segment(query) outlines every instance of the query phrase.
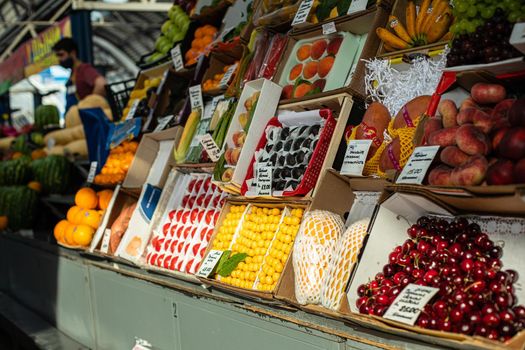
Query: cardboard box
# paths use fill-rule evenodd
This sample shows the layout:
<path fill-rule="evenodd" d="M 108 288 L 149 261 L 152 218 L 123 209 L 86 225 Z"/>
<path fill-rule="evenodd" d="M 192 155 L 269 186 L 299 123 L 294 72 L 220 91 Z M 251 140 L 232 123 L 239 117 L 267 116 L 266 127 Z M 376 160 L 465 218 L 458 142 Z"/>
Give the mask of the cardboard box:
<path fill-rule="evenodd" d="M 229 55 L 235 52 L 228 53 L 228 52 L 217 51 L 213 50 L 209 57 L 209 65 L 202 79 L 203 85 L 208 79 L 213 81 L 215 74 L 225 74 L 224 68 L 233 64 L 236 62 L 239 62 L 242 55 L 242 50 L 239 55 Z M 204 90 L 201 92 L 205 95 L 215 96 L 225 92 L 227 87 L 221 88 L 220 87 L 215 89 L 209 90 Z M 235 79 L 235 74 L 231 77 L 230 81 Z"/>
<path fill-rule="evenodd" d="M 366 245 L 362 250 L 358 266 L 354 272 L 348 292 L 349 309 L 356 314 L 357 287 L 373 278 L 388 261 L 388 256 L 395 246 L 401 244 L 408 238 L 405 230 L 422 215 L 433 215 L 453 218 L 459 215 L 465 215 L 470 222 L 477 222 L 493 241 L 504 241 L 503 268 L 523 271 L 524 264 L 521 258 L 525 236 L 523 235 L 525 203 L 521 198 L 515 197 L 510 203 L 507 195 L 495 198 L 485 197 L 468 198 L 458 202 L 455 197 L 445 196 L 436 197 L 431 192 L 407 186 L 388 187 L 372 221 Z M 473 337 L 453 333 L 434 331 L 407 325 L 377 317 L 354 314 L 346 317 L 352 320 L 380 330 L 450 347 L 465 349 L 477 348 L 484 349 L 496 349 L 501 348 L 514 349 L 523 349 L 525 342 L 525 331 L 521 332 L 505 344 L 478 337 Z M 519 300 L 525 300 L 525 290 L 521 289 L 518 283 L 515 293 Z"/>
<path fill-rule="evenodd" d="M 251 161 L 251 156 L 254 152 L 258 142 L 268 122 L 275 114 L 280 98 L 282 88 L 278 85 L 266 79 L 259 79 L 246 83 L 245 85 L 228 130 L 223 148 L 225 149 L 234 149 L 233 135 L 237 132 L 243 129 L 239 120 L 239 115 L 247 112 L 244 105 L 247 99 L 252 97 L 253 93 L 260 92 L 258 102 L 255 108 L 250 126 L 240 153 L 238 161 L 234 168 L 231 181 L 225 182 L 216 182 L 228 192 L 239 193 L 249 165 Z"/>

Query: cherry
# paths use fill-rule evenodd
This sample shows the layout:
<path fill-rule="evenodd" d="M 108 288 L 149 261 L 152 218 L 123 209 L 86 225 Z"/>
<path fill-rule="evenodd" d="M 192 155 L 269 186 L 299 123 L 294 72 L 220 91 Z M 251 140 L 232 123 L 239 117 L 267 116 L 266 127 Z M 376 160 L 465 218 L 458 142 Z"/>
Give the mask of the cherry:
<path fill-rule="evenodd" d="M 461 231 L 465 230 L 468 226 L 468 220 L 464 218 L 456 218 L 456 219 L 454 222 L 454 223 L 457 227 L 458 230 Z"/>
<path fill-rule="evenodd" d="M 462 232 L 456 237 L 456 241 L 460 243 L 464 243 L 468 241 L 469 240 L 469 236 L 466 232 Z"/>
<path fill-rule="evenodd" d="M 415 260 L 416 259 L 420 259 L 418 258 L 422 255 L 415 249 L 413 250 L 411 250 L 408 255 L 410 258 Z"/>
<path fill-rule="evenodd" d="M 466 301 L 461 301 L 457 306 L 457 308 L 463 312 L 463 314 L 468 314 L 471 312 L 473 305 L 470 304 Z"/>
<path fill-rule="evenodd" d="M 437 300 L 433 305 L 433 309 L 437 315 L 441 317 L 445 317 L 447 313 L 448 309 L 447 304 L 443 301 L 441 300 Z"/>
<path fill-rule="evenodd" d="M 362 285 L 359 285 L 357 289 L 357 293 L 359 297 L 365 296 L 367 293 L 367 289 L 365 285 L 364 284 L 360 284 Z"/>
<path fill-rule="evenodd" d="M 489 252 L 490 257 L 495 259 L 499 259 L 502 257 L 503 253 L 502 248 L 498 246 L 495 246 L 491 248 Z"/>
<path fill-rule="evenodd" d="M 515 328 L 512 324 L 506 323 L 505 323 L 501 325 L 499 329 L 500 335 L 505 336 L 512 336 L 516 332 Z"/>
<path fill-rule="evenodd" d="M 430 321 L 429 317 L 425 314 L 421 314 L 418 319 L 416 325 L 423 328 L 428 328 Z"/>
<path fill-rule="evenodd" d="M 402 253 L 403 247 L 401 246 L 397 246 L 394 248 L 394 252 L 399 254 Z"/>
<path fill-rule="evenodd" d="M 410 264 L 411 262 L 411 260 L 409 256 L 403 255 L 398 257 L 397 264 L 402 265 L 400 266 L 405 266 Z"/>
<path fill-rule="evenodd" d="M 373 314 L 379 316 L 383 316 L 386 311 L 388 308 L 387 306 L 381 305 L 377 305 L 374 307 Z"/>
<path fill-rule="evenodd" d="M 505 309 L 513 305 L 514 299 L 512 295 L 506 292 L 502 292 L 500 293 L 499 293 L 493 298 L 495 302 L 501 309 Z"/>
<path fill-rule="evenodd" d="M 472 312 L 472 313 L 468 315 L 468 321 L 473 325 L 477 325 L 482 321 L 482 317 L 480 313 L 478 312 Z"/>
<path fill-rule="evenodd" d="M 423 217 L 418 218 L 417 223 L 418 225 L 423 226 L 427 225 L 430 221 L 431 220 L 427 217 L 425 216 L 421 216 Z"/>
<path fill-rule="evenodd" d="M 451 321 L 454 322 L 460 322 L 463 318 L 463 313 L 459 308 L 455 308 L 453 309 L 452 309 L 449 316 Z"/>
<path fill-rule="evenodd" d="M 483 247 L 486 241 L 489 240 L 488 235 L 485 233 L 481 233 L 475 237 L 473 241 L 477 246 L 482 247 Z"/>
<path fill-rule="evenodd" d="M 497 312 L 495 305 L 491 304 L 486 304 L 488 305 L 483 306 L 482 310 L 482 314 L 484 315 L 491 314 Z"/>
<path fill-rule="evenodd" d="M 490 240 L 486 240 L 485 242 L 484 240 L 483 246 L 479 247 L 481 248 L 485 251 L 486 251 L 490 252 L 494 246 L 494 243 Z"/>
<path fill-rule="evenodd" d="M 429 270 L 424 274 L 423 279 L 426 283 L 431 283 L 434 277 L 437 277 L 439 275 L 437 271 L 433 270 Z"/>
<path fill-rule="evenodd" d="M 497 330 L 491 329 L 493 330 L 489 330 L 486 336 L 488 339 L 493 340 L 498 340 L 499 338 L 499 334 Z"/>
<path fill-rule="evenodd" d="M 412 275 L 411 274 L 414 268 L 412 265 L 408 265 L 404 267 L 403 271 L 407 273 L 408 275 Z"/>
<path fill-rule="evenodd" d="M 519 277 L 519 275 L 517 271 L 515 270 L 509 269 L 505 271 L 505 272 L 509 275 L 511 283 L 516 283 Z"/>
<path fill-rule="evenodd" d="M 491 282 L 490 282 L 489 286 L 489 290 L 493 292 L 493 293 L 497 293 L 504 290 L 505 289 L 503 283 L 499 281 L 495 280 Z"/>
<path fill-rule="evenodd" d="M 376 299 L 377 303 L 381 305 L 389 305 L 391 303 L 390 299 L 387 295 L 383 294 L 380 294 Z"/>
<path fill-rule="evenodd" d="M 394 286 L 394 284 L 392 280 L 390 279 L 385 279 L 381 282 L 381 286 L 386 286 L 390 288 Z"/>
<path fill-rule="evenodd" d="M 489 328 L 483 325 L 481 325 L 475 328 L 474 334 L 479 335 L 485 337 L 486 337 L 490 330 Z"/>
<path fill-rule="evenodd" d="M 393 265 L 391 264 L 385 264 L 383 268 L 383 272 L 384 276 L 389 277 L 390 277 L 395 274 L 395 269 Z"/>
<path fill-rule="evenodd" d="M 388 293 L 388 292 L 390 289 L 390 287 L 382 285 L 379 289 L 379 294 L 384 294 Z"/>
<path fill-rule="evenodd" d="M 428 284 L 421 278 L 416 280 L 413 283 L 417 285 L 425 286 Z"/>
<path fill-rule="evenodd" d="M 473 263 L 474 263 L 472 259 L 468 258 L 467 258 L 463 260 L 462 259 L 460 266 L 462 271 L 463 270 L 465 272 L 469 272 L 471 271 L 473 267 Z"/>
<path fill-rule="evenodd" d="M 484 315 L 482 320 L 483 324 L 487 326 L 488 327 L 492 327 L 490 328 L 496 327 L 499 325 L 500 321 L 499 315 L 496 313 L 492 313 Z"/>
<path fill-rule="evenodd" d="M 411 251 L 416 245 L 413 240 L 408 239 L 410 240 L 406 240 L 402 246 L 402 252 L 404 252 L 406 253 Z"/>
<path fill-rule="evenodd" d="M 392 287 L 388 293 L 388 295 L 393 301 L 397 296 L 402 290 L 403 289 L 399 286 L 394 286 L 396 287 Z"/>
<path fill-rule="evenodd" d="M 359 308 L 359 312 L 363 314 L 369 314 L 371 310 L 371 307 L 370 306 L 366 304 L 362 304 Z"/>
<path fill-rule="evenodd" d="M 412 280 L 409 276 L 405 276 L 401 279 L 400 284 L 400 286 L 404 287 L 413 281 Z"/>
<path fill-rule="evenodd" d="M 438 252 L 442 252 L 446 250 L 446 249 L 449 245 L 449 243 L 448 242 L 444 240 L 440 240 L 438 244 L 437 243 L 436 248 Z"/>
<path fill-rule="evenodd" d="M 495 280 L 500 282 L 504 284 L 507 284 L 511 279 L 510 275 L 507 272 L 503 271 L 499 271 L 496 273 Z"/>
<path fill-rule="evenodd" d="M 425 273 L 424 272 L 422 269 L 416 269 L 418 268 L 414 269 L 413 268 L 412 274 L 411 274 L 414 279 L 419 279 L 423 277 Z"/>
<path fill-rule="evenodd" d="M 431 247 L 431 245 L 425 241 L 423 240 L 421 240 L 417 245 L 417 250 L 422 253 L 425 254 Z"/>
<path fill-rule="evenodd" d="M 440 321 L 438 324 L 437 329 L 443 331 L 451 331 L 452 327 L 452 325 L 450 321 L 446 320 L 438 320 Z"/>
<path fill-rule="evenodd" d="M 356 301 L 356 307 L 361 308 L 362 306 L 367 304 L 369 300 L 369 298 L 365 296 L 361 296 L 363 297 L 359 297 Z"/>
<path fill-rule="evenodd" d="M 479 280 L 484 278 L 485 276 L 485 271 L 483 268 L 479 267 L 475 267 L 471 272 L 472 276 L 476 279 Z"/>
<path fill-rule="evenodd" d="M 515 313 L 510 309 L 506 309 L 508 310 L 501 311 L 499 314 L 499 316 L 502 322 L 504 322 L 513 323 L 516 318 Z"/>
<path fill-rule="evenodd" d="M 474 223 L 470 223 L 468 226 L 468 231 L 470 234 L 471 235 L 478 235 L 481 231 L 480 226 L 478 224 Z"/>
<path fill-rule="evenodd" d="M 383 273 L 381 272 L 377 273 L 375 276 L 375 280 L 379 282 L 382 282 L 380 281 L 384 280 L 385 277 Z"/>
<path fill-rule="evenodd" d="M 488 264 L 489 268 L 495 269 L 497 271 L 501 270 L 502 264 L 500 260 L 498 259 L 492 259 L 488 261 Z"/>
<path fill-rule="evenodd" d="M 493 280 L 495 277 L 497 273 L 497 270 L 493 269 L 488 269 L 490 270 L 487 270 L 485 274 L 487 279 L 489 280 Z"/>
<path fill-rule="evenodd" d="M 458 243 L 453 243 L 448 249 L 448 250 L 452 256 L 459 257 L 463 254 L 463 251 L 462 246 Z"/>
<path fill-rule="evenodd" d="M 370 289 L 374 290 L 379 288 L 379 282 L 375 280 L 374 280 L 372 281 L 371 281 L 369 286 L 370 288 Z"/>
<path fill-rule="evenodd" d="M 471 334 L 473 330 L 473 326 L 470 323 L 466 322 L 462 322 L 459 327 L 459 332 L 463 334 Z"/>
<path fill-rule="evenodd" d="M 520 305 L 518 306 L 514 306 L 512 310 L 517 317 L 525 320 L 525 307 Z"/>
<path fill-rule="evenodd" d="M 471 293 L 479 293 L 483 292 L 486 288 L 486 284 L 485 281 L 481 280 L 477 280 L 479 281 L 476 281 L 469 286 L 468 289 Z"/>
<path fill-rule="evenodd" d="M 457 302 L 460 303 L 466 301 L 468 297 L 467 293 L 461 290 L 457 290 L 453 295 L 453 299 Z"/>
<path fill-rule="evenodd" d="M 398 262 L 399 254 L 400 253 L 394 252 L 393 252 L 389 254 L 389 260 L 390 264 L 396 264 Z"/>
<path fill-rule="evenodd" d="M 395 285 L 400 285 L 401 281 L 406 275 L 404 272 L 399 272 L 395 273 L 392 279 Z"/>

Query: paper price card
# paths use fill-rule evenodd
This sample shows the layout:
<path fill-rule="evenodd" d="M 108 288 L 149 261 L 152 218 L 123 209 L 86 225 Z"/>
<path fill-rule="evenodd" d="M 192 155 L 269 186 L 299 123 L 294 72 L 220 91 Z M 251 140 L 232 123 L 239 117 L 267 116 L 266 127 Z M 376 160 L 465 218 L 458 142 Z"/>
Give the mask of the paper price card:
<path fill-rule="evenodd" d="M 209 133 L 205 133 L 205 134 L 201 136 L 200 142 L 206 152 L 212 161 L 212 162 L 216 162 L 220 159 L 221 153 L 221 151 Z"/>
<path fill-rule="evenodd" d="M 201 85 L 196 85 L 189 88 L 189 92 L 190 98 L 191 109 L 203 109 L 203 102 Z"/>
<path fill-rule="evenodd" d="M 232 77 L 232 76 L 237 68 L 237 64 L 235 63 L 229 67 L 220 81 L 219 85 L 222 89 L 223 88 L 227 87 L 228 83 Z"/>
<path fill-rule="evenodd" d="M 350 140 L 345 155 L 341 169 L 341 175 L 361 176 L 364 168 L 370 147 L 372 143 L 372 140 Z"/>
<path fill-rule="evenodd" d="M 336 33 L 336 27 L 334 22 L 329 22 L 322 25 L 323 35 L 328 35 L 334 33 Z"/>
<path fill-rule="evenodd" d="M 171 115 L 168 115 L 168 116 L 161 118 L 158 120 L 158 124 L 154 130 L 154 132 L 158 132 L 164 130 L 164 129 L 173 118 L 175 116 Z"/>
<path fill-rule="evenodd" d="M 422 184 L 427 172 L 429 167 L 433 161 L 436 155 L 439 150 L 439 146 L 424 146 L 420 147 L 416 147 L 413 152 L 404 168 L 402 170 L 396 182 L 398 184 Z"/>
<path fill-rule="evenodd" d="M 94 177 L 95 177 L 98 164 L 98 162 L 96 161 L 92 161 L 94 162 L 91 162 L 89 171 L 87 179 L 88 184 L 89 183 L 93 183 Z"/>
<path fill-rule="evenodd" d="M 350 14 L 361 11 L 366 10 L 367 2 L 367 0 L 352 0 L 352 1 L 347 12 L 347 14 Z"/>
<path fill-rule="evenodd" d="M 178 44 L 171 50 L 171 54 L 175 70 L 176 71 L 180 71 L 184 69 L 184 65 L 182 57 L 181 49 L 180 44 Z"/>
<path fill-rule="evenodd" d="M 107 228 L 106 230 L 105 228 L 104 234 L 101 245 L 101 251 L 104 253 L 109 253 L 109 246 L 111 234 L 111 229 Z"/>
<path fill-rule="evenodd" d="M 267 164 L 269 163 L 260 163 L 257 167 L 257 184 L 256 189 L 257 195 L 262 196 L 270 196 L 272 193 L 272 167 Z"/>
<path fill-rule="evenodd" d="M 417 285 L 415 284 L 408 284 L 392 303 L 383 316 L 384 318 L 408 324 L 413 326 L 417 320 L 424 307 L 440 289 L 437 288 Z"/>
<path fill-rule="evenodd" d="M 127 115 L 125 119 L 125 120 L 129 120 L 133 118 L 134 117 L 139 105 L 140 101 L 139 99 L 136 99 L 133 103 L 129 110 Z"/>
<path fill-rule="evenodd" d="M 292 26 L 306 22 L 314 1 L 312 0 L 303 0 L 300 5 L 292 23 Z"/>
<path fill-rule="evenodd" d="M 209 253 L 202 262 L 198 271 L 196 274 L 196 276 L 208 278 L 213 271 L 215 267 L 219 262 L 224 252 L 219 250 L 211 250 Z"/>

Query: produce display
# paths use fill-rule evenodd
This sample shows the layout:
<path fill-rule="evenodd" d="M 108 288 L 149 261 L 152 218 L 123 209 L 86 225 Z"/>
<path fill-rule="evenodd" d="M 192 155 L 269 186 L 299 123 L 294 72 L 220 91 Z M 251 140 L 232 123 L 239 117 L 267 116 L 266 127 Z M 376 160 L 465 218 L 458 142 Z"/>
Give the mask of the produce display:
<path fill-rule="evenodd" d="M 195 109 L 191 111 L 191 112 L 187 120 L 180 140 L 176 148 L 174 148 L 174 158 L 177 163 L 182 163 L 186 160 L 191 144 L 201 120 L 201 109 Z"/>
<path fill-rule="evenodd" d="M 213 41 L 217 32 L 217 28 L 211 25 L 204 25 L 204 26 L 197 28 L 194 34 L 194 38 L 191 44 L 191 48 L 184 54 L 185 60 L 185 65 L 188 67 L 193 65 L 197 63 L 198 57 L 203 54 L 207 55 L 210 49 L 210 45 Z"/>
<path fill-rule="evenodd" d="M 107 159 L 99 174 L 96 175 L 94 179 L 94 183 L 100 185 L 115 185 L 123 181 L 131 164 L 138 146 L 137 141 L 124 141 L 124 142 L 110 151 Z"/>
<path fill-rule="evenodd" d="M 232 63 L 234 64 L 224 66 L 222 73 L 218 73 L 213 76 L 213 79 L 209 79 L 205 81 L 202 85 L 202 90 L 203 92 L 207 92 L 220 89 L 224 87 L 221 86 L 221 82 L 225 74 L 231 66 L 237 65 L 237 68 L 239 63 L 239 62 Z M 238 72 L 238 67 L 232 76 L 233 77 L 236 73 L 237 70 Z M 228 85 L 229 81 L 225 83 Z"/>
<path fill-rule="evenodd" d="M 161 79 L 160 77 L 155 77 L 157 78 L 145 79 L 143 83 L 143 87 L 135 86 L 133 90 L 130 95 L 129 99 L 122 113 L 121 120 L 125 120 L 134 104 L 139 103 L 136 107 L 134 115 L 131 117 L 146 117 L 149 112 L 148 100 L 149 101 L 152 94 L 156 91 L 158 86 L 160 85 Z"/>
<path fill-rule="evenodd" d="M 49 193 L 62 194 L 69 190 L 71 171 L 71 163 L 63 156 L 51 155 L 44 158 L 37 159 L 32 162 L 31 166 L 34 177 L 35 180 L 41 184 L 44 192 Z"/>
<path fill-rule="evenodd" d="M 33 223 L 37 207 L 37 192 L 27 186 L 0 186 L 0 223 L 3 229 L 8 228 L 14 231 L 22 229 L 30 229 L 33 227 Z"/>
<path fill-rule="evenodd" d="M 153 237 L 146 248 L 146 264 L 170 270 L 193 274 L 197 271 L 212 235 L 213 229 L 225 200 L 225 195 L 218 187 L 211 183 L 211 176 L 203 174 L 191 174 L 184 176 L 184 180 L 180 180 L 180 193 L 175 195 L 176 199 L 174 204 L 168 207 L 158 228 L 153 234 Z"/>
<path fill-rule="evenodd" d="M 395 247 L 388 257 L 388 262 L 372 281 L 359 286 L 357 290 L 358 297 L 356 304 L 360 313 L 381 316 L 408 283 L 439 288 L 438 294 L 425 306 L 416 323 L 418 327 L 485 337 L 492 340 L 506 341 L 523 329 L 524 306 L 518 305 L 513 285 L 517 283 L 519 275 L 515 270 L 503 270 L 502 260 L 503 249 L 490 239 L 490 233 L 482 233 L 479 225 L 464 218 L 457 218 L 451 222 L 436 218 L 423 216 L 407 229 L 408 239 L 401 245 Z"/>

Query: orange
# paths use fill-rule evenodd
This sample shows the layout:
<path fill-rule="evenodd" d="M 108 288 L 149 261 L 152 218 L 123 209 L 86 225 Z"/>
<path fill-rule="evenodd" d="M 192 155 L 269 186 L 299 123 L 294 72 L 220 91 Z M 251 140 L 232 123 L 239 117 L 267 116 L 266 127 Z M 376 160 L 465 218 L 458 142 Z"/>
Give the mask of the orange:
<path fill-rule="evenodd" d="M 6 229 L 8 225 L 8 217 L 4 215 L 0 216 L 0 231 L 2 231 Z"/>
<path fill-rule="evenodd" d="M 84 211 L 84 216 L 83 214 L 82 221 L 78 224 L 82 225 L 86 225 L 95 229 L 99 227 L 101 220 L 101 215 L 95 210 L 86 210 L 88 211 Z"/>
<path fill-rule="evenodd" d="M 79 224 L 79 222 L 77 222 L 76 215 L 82 210 L 81 208 L 77 206 L 72 206 L 68 211 L 66 216 L 68 221 L 74 224 Z"/>
<path fill-rule="evenodd" d="M 100 191 L 97 193 L 98 199 L 98 208 L 102 209 L 103 210 L 107 209 L 108 206 L 113 194 L 113 191 L 108 189 Z"/>
<path fill-rule="evenodd" d="M 98 199 L 96 193 L 93 189 L 87 187 L 83 188 L 82 188 L 76 193 L 75 198 L 75 204 L 80 207 L 86 209 L 94 209 L 96 208 L 98 203 Z"/>
<path fill-rule="evenodd" d="M 65 231 L 70 224 L 67 220 L 61 220 L 55 225 L 54 230 L 54 235 L 55 239 L 59 242 L 61 242 L 65 239 L 64 238 Z"/>
<path fill-rule="evenodd" d="M 92 239 L 95 232 L 93 228 L 86 225 L 78 225 L 73 231 L 73 236 L 74 244 L 82 246 L 86 246 L 90 244 Z"/>
<path fill-rule="evenodd" d="M 42 186 L 40 182 L 34 181 L 32 181 L 28 183 L 28 187 L 33 190 L 37 192 L 41 192 L 42 188 Z"/>
<path fill-rule="evenodd" d="M 37 149 L 31 152 L 31 158 L 34 160 L 46 157 L 47 155 L 47 153 L 43 150 L 45 149 Z"/>
<path fill-rule="evenodd" d="M 63 242 L 69 245 L 75 245 L 74 236 L 74 231 L 76 228 L 78 226 L 70 223 L 65 229 Z"/>

